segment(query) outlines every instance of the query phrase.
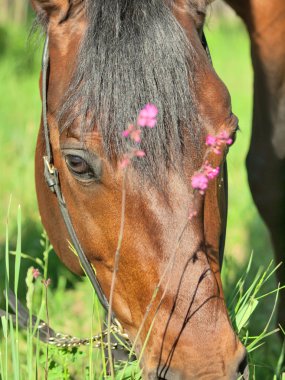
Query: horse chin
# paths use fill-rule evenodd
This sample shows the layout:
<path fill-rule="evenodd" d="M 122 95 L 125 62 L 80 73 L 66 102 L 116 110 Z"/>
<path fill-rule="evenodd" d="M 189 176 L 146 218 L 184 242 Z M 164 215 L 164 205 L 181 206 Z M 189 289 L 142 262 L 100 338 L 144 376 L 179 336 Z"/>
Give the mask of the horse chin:
<path fill-rule="evenodd" d="M 170 369 L 168 374 L 167 379 L 177 380 L 181 380 L 185 379 L 185 378 L 184 374 L 179 371 L 172 369 Z M 159 370 L 159 369 L 146 374 L 143 378 L 145 380 L 157 380 L 162 379 L 162 378 L 158 376 Z"/>
<path fill-rule="evenodd" d="M 192 374 L 188 375 L 187 375 L 179 370 L 173 368 L 169 368 L 169 369 L 166 376 L 162 377 L 159 375 L 160 371 L 159 367 L 158 369 L 148 372 L 143 373 L 143 380 L 197 380 L 197 376 Z M 218 377 L 219 379 L 230 380 L 248 380 L 249 378 L 249 371 L 248 364 L 242 372 L 234 372 L 233 374 L 229 374 L 222 377 Z M 212 375 L 210 374 L 205 375 L 207 376 L 199 376 L 199 379 L 201 380 L 205 379 L 209 380 L 210 379 L 215 380 L 217 379 L 217 375 L 213 373 Z"/>
<path fill-rule="evenodd" d="M 165 377 L 161 377 L 158 375 L 159 371 L 159 369 L 146 373 L 143 374 L 143 380 L 197 380 L 197 379 L 196 375 L 190 375 L 188 376 L 181 372 L 181 371 L 170 368 L 166 376 Z M 222 377 L 226 380 L 248 380 L 249 378 L 249 372 L 248 365 L 243 373 L 236 373 L 231 376 L 228 376 Z M 211 375 L 207 375 L 204 379 L 210 380 L 208 379 L 216 380 L 216 378 L 215 374 Z M 199 377 L 199 379 L 203 380 L 204 378 L 205 377 Z M 219 379 L 223 379 L 221 378 L 219 377 Z"/>

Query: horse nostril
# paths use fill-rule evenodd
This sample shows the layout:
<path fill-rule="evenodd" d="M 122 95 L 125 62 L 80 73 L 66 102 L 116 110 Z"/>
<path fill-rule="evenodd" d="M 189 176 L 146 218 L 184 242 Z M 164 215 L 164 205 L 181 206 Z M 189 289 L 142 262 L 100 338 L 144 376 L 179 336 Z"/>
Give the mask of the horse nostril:
<path fill-rule="evenodd" d="M 242 379 L 247 380 L 249 378 L 248 365 L 247 359 L 247 355 L 245 353 L 245 355 L 240 363 L 238 367 L 237 373 L 240 375 L 242 375 Z"/>

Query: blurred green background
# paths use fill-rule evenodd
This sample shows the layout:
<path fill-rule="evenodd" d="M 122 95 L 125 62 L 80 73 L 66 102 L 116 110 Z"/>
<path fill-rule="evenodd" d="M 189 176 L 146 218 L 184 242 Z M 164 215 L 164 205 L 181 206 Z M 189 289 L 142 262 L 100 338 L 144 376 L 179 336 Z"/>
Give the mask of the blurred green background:
<path fill-rule="evenodd" d="M 11 200 L 9 219 L 10 249 L 14 248 L 16 237 L 16 217 L 18 205 L 22 207 L 22 251 L 35 256 L 41 252 L 39 242 L 42 229 L 37 208 L 34 181 L 34 168 L 33 159 L 37 133 L 40 120 L 41 106 L 38 86 L 43 38 L 39 35 L 35 38 L 28 38 L 33 19 L 33 15 L 26 0 L 1 0 L 0 29 L 0 150 L 1 157 L 0 176 L 0 289 L 4 284 L 4 253 L 8 206 Z M 226 295 L 228 294 L 246 267 L 250 254 L 254 253 L 254 274 L 260 266 L 266 267 L 273 257 L 268 233 L 255 208 L 248 187 L 245 166 L 245 158 L 248 151 L 251 129 L 252 87 L 253 78 L 250 57 L 250 46 L 244 26 L 228 9 L 221 8 L 219 4 L 217 9 L 210 9 L 209 16 L 205 30 L 216 70 L 227 86 L 231 94 L 234 112 L 239 117 L 241 131 L 238 135 L 235 145 L 231 148 L 228 160 L 229 176 L 229 211 L 227 237 L 223 275 Z M 57 329 L 83 335 L 88 329 L 88 324 L 84 323 L 87 311 L 83 312 L 84 306 L 83 299 L 87 300 L 91 293 L 88 285 L 69 273 L 53 254 L 50 267 L 50 276 L 52 280 L 53 303 L 54 313 L 51 312 L 54 324 Z M 261 366 L 262 379 L 272 379 L 280 347 L 279 337 L 272 337 L 256 354 L 256 364 Z M 264 300 L 258 308 L 252 323 L 251 330 L 252 334 L 259 333 L 266 323 L 272 310 L 274 297 Z M 20 295 L 24 299 L 25 291 L 24 280 L 27 268 L 32 264 L 23 261 Z M 277 286 L 273 279 L 264 290 L 272 290 Z M 65 292 L 72 292 L 69 298 Z M 66 321 L 62 316 L 66 314 L 67 309 Z M 68 278 L 67 283 L 61 279 Z"/>

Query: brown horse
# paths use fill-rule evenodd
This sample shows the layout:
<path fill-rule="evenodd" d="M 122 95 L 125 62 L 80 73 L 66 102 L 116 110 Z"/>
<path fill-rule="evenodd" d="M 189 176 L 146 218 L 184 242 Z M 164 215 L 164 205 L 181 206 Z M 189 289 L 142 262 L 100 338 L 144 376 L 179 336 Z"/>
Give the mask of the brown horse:
<path fill-rule="evenodd" d="M 277 263 L 284 261 L 285 247 L 285 122 L 285 45 L 283 41 L 285 30 L 285 2 L 281 0 L 226 0 L 244 21 L 248 31 L 251 42 L 252 61 L 254 69 L 254 96 L 253 125 L 250 150 L 247 159 L 248 178 L 253 198 L 258 209 L 269 229 L 275 253 Z M 278 316 L 278 323 L 285 327 L 285 292 L 280 292 Z M 285 268 L 283 264 L 277 273 L 278 280 L 281 284 L 285 284 Z"/>
<path fill-rule="evenodd" d="M 223 249 L 223 237 L 226 220 L 226 201 L 223 170 L 210 185 L 205 195 L 196 197 L 197 216 L 189 220 L 189 209 L 193 200 L 191 176 L 202 167 L 206 151 L 205 139 L 207 134 L 217 135 L 226 129 L 234 135 L 238 121 L 232 113 L 230 98 L 227 90 L 212 68 L 202 43 L 204 23 L 208 1 L 204 0 L 71 0 L 31 0 L 49 38 L 49 63 L 47 87 L 42 89 L 43 95 L 47 90 L 47 117 L 53 162 L 59 173 L 60 185 L 76 235 L 88 260 L 96 270 L 99 282 L 105 294 L 109 298 L 120 223 L 123 175 L 116 164 L 127 149 L 122 132 L 144 104 L 150 101 L 157 105 L 159 112 L 158 126 L 144 135 L 141 148 L 147 153 L 144 159 L 134 161 L 127 174 L 124 231 L 112 308 L 132 341 L 136 337 L 157 284 L 162 281 L 157 296 L 140 334 L 135 350 L 140 351 L 152 326 L 144 353 L 143 366 L 145 379 L 235 379 L 245 368 L 245 351 L 235 334 L 229 321 L 222 291 L 219 260 Z M 71 251 L 67 242 L 70 238 L 60 212 L 57 200 L 46 184 L 42 157 L 47 154 L 42 121 L 36 152 L 36 180 L 38 200 L 43 223 L 57 254 L 72 271 L 82 274 L 78 259 Z M 257 6 L 249 13 L 249 7 L 259 1 L 232 2 L 246 21 L 253 36 L 266 6 Z M 263 95 L 257 95 L 257 104 L 262 104 L 281 82 L 274 75 L 269 89 L 260 80 Z M 264 68 L 260 50 L 255 48 L 255 63 L 263 80 L 270 76 Z M 223 149 L 221 156 L 209 157 L 222 169 L 227 149 Z M 266 112 L 267 120 L 278 107 L 261 105 L 262 112 Z M 276 7 L 274 15 L 284 9 L 282 1 L 271 1 Z M 269 144 L 269 138 L 260 140 L 257 149 L 263 154 L 263 144 Z M 272 221 L 280 221 L 280 205 Z M 276 144 L 280 157 L 285 146 L 280 147 L 276 136 Z M 257 162 L 258 166 L 272 164 L 266 159 Z M 257 178 L 251 181 L 253 189 L 257 187 Z M 280 122 L 275 133 L 282 135 Z M 282 247 L 282 242 L 276 236 L 276 245 Z"/>

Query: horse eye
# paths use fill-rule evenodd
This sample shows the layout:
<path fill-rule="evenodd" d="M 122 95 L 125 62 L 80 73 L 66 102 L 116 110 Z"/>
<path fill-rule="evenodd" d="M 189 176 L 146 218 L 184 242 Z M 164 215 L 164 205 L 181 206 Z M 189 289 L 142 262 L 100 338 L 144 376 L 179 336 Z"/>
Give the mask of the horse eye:
<path fill-rule="evenodd" d="M 65 156 L 65 160 L 68 168 L 74 175 L 86 178 L 87 179 L 94 177 L 94 173 L 89 165 L 82 157 L 74 155 L 69 154 Z"/>

